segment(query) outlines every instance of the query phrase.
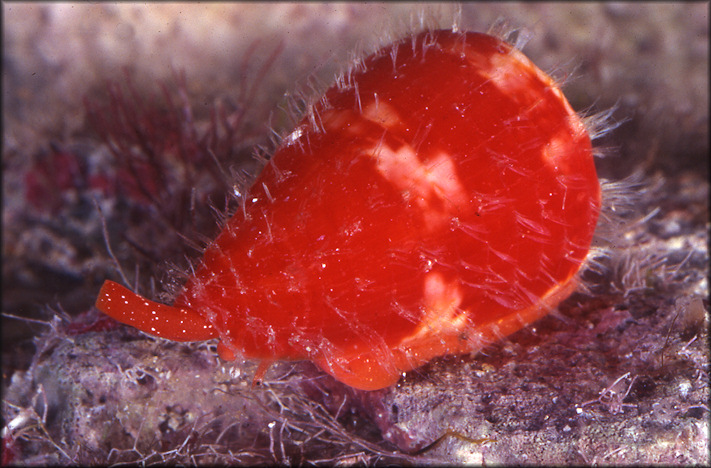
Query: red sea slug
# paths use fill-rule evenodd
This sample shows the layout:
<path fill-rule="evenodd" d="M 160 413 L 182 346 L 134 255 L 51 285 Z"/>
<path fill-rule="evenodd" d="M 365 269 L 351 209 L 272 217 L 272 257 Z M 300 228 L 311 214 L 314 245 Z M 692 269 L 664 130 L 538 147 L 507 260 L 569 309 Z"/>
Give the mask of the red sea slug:
<path fill-rule="evenodd" d="M 240 356 L 269 362 L 282 359 L 308 359 L 339 380 L 355 388 L 373 390 L 395 384 L 402 374 L 440 355 L 474 352 L 489 342 L 513 332 L 546 314 L 576 288 L 578 273 L 588 253 L 600 209 L 600 190 L 588 132 L 554 81 L 508 43 L 486 34 L 434 29 L 388 45 L 359 62 L 307 110 L 306 116 L 282 143 L 251 188 L 244 204 L 205 251 L 201 264 L 171 306 L 151 302 L 112 281 L 105 282 L 96 304 L 101 311 L 144 332 L 182 342 L 219 338 L 219 354 L 227 360 Z"/>

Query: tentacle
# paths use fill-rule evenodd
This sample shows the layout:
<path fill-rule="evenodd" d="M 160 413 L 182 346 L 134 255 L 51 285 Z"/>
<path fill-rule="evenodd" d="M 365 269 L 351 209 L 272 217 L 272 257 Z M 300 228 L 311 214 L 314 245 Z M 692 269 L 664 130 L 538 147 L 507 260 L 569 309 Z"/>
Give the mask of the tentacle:
<path fill-rule="evenodd" d="M 265 374 L 274 362 L 274 360 L 270 359 L 266 359 L 261 361 L 260 361 L 258 366 L 253 377 L 251 388 L 255 388 L 263 383 Z"/>
<path fill-rule="evenodd" d="M 220 341 L 217 346 L 217 350 L 219 357 L 225 361 L 233 361 L 236 359 L 236 355 L 233 350 L 229 347 L 225 345 L 223 341 Z"/>
<path fill-rule="evenodd" d="M 175 341 L 201 341 L 217 337 L 217 333 L 213 326 L 202 316 L 194 310 L 174 307 L 150 301 L 122 286 L 112 281 L 106 280 L 103 285 L 96 302 L 96 307 L 100 310 L 118 321 L 132 326 L 146 333 Z"/>

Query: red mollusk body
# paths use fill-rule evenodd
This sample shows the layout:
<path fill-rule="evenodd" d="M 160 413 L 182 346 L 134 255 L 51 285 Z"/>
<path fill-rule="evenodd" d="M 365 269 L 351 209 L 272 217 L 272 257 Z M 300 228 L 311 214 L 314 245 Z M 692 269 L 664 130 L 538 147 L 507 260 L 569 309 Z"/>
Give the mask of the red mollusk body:
<path fill-rule="evenodd" d="M 395 383 L 402 373 L 440 355 L 470 352 L 539 318 L 571 293 L 590 246 L 600 207 L 600 188 L 594 166 L 590 140 L 584 126 L 553 81 L 513 47 L 489 35 L 439 30 L 422 33 L 388 46 L 370 56 L 327 91 L 275 153 L 246 196 L 244 210 L 238 211 L 205 253 L 202 263 L 171 307 L 152 303 L 114 285 L 101 292 L 97 305 L 103 310 L 150 333 L 186 340 L 220 337 L 223 357 L 240 356 L 261 359 L 310 359 L 341 381 L 361 389 L 378 389 Z"/>

